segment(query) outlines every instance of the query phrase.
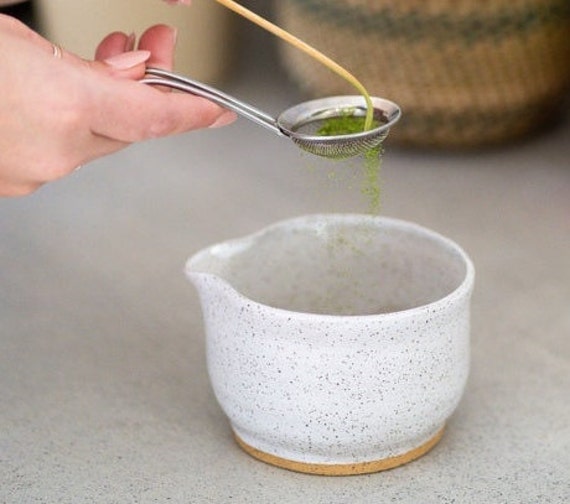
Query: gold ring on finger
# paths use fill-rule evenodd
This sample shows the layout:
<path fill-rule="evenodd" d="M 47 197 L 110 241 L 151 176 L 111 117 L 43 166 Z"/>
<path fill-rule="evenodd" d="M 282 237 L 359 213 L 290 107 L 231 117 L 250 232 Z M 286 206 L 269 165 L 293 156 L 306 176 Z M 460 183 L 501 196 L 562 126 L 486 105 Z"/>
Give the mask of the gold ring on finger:
<path fill-rule="evenodd" d="M 52 44 L 52 53 L 54 58 L 58 59 L 62 59 L 63 55 L 63 52 L 62 47 L 56 44 Z"/>

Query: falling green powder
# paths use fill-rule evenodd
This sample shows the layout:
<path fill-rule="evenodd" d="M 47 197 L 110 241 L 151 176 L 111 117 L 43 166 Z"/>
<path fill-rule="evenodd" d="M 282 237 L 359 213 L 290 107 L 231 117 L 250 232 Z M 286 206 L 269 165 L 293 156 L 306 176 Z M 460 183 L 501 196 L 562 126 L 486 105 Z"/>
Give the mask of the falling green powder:
<path fill-rule="evenodd" d="M 362 193 L 369 198 L 369 213 L 376 214 L 380 213 L 381 203 L 381 193 L 380 174 L 383 149 L 382 144 L 370 149 L 364 153 L 365 181 L 362 189 Z"/>
<path fill-rule="evenodd" d="M 369 203 L 369 213 L 376 214 L 380 213 L 381 199 L 380 172 L 383 149 L 382 144 L 366 150 L 363 154 L 365 174 L 364 180 L 361 191 L 368 199 Z M 324 136 L 346 135 L 358 133 L 362 132 L 370 128 L 366 128 L 365 117 L 352 115 L 352 111 L 347 111 L 345 114 L 326 119 L 317 131 L 317 135 Z M 377 127 L 379 123 L 374 121 L 371 128 Z"/>

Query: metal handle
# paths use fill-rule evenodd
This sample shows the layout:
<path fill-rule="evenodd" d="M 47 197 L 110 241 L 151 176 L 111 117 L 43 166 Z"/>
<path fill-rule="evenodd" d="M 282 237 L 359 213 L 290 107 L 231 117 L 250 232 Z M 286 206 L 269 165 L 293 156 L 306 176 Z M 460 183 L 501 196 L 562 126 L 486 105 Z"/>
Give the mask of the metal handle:
<path fill-rule="evenodd" d="M 206 98 L 247 118 L 279 135 L 283 134 L 277 125 L 277 120 L 264 112 L 254 107 L 203 83 L 187 78 L 165 70 L 150 67 L 146 69 L 146 75 L 140 82 L 151 85 L 161 85 L 202 97 Z"/>

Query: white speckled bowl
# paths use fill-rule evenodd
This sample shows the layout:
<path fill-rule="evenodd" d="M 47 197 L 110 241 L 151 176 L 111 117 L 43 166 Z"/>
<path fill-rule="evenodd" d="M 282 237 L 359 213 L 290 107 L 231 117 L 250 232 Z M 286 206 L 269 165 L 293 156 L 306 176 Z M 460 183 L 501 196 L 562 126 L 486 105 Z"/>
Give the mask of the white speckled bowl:
<path fill-rule="evenodd" d="M 469 313 L 475 268 L 463 250 L 449 239 L 415 224 L 377 216 L 336 214 L 307 216 L 281 222 L 252 235 L 209 247 L 190 258 L 185 271 L 199 291 L 207 334 L 207 359 L 212 386 L 242 448 L 252 455 L 268 463 L 298 471 L 319 474 L 358 474 L 391 468 L 421 456 L 437 443 L 463 392 L 469 370 Z"/>

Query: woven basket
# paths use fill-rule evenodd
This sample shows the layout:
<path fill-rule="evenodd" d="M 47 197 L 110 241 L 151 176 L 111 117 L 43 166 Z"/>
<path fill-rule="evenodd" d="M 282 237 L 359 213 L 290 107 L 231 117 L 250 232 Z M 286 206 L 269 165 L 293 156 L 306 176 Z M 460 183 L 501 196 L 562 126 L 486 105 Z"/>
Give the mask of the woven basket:
<path fill-rule="evenodd" d="M 403 119 L 391 132 L 392 139 L 402 144 L 451 148 L 475 147 L 514 140 L 554 122 L 570 89 L 570 0 L 347 0 L 279 0 L 275 2 L 277 22 L 283 27 L 328 55 L 353 73 L 367 88 L 371 94 L 396 101 L 403 108 Z M 355 94 L 355 90 L 343 80 L 295 48 L 282 44 L 280 48 L 284 65 L 292 77 L 311 95 Z"/>

